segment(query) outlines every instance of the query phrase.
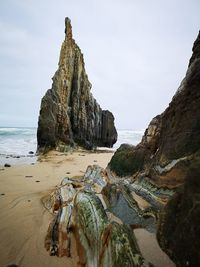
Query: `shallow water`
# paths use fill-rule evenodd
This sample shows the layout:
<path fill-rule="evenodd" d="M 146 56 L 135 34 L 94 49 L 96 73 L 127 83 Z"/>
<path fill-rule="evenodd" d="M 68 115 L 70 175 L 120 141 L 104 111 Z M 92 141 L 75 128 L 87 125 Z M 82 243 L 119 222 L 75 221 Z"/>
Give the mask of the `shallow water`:
<path fill-rule="evenodd" d="M 23 127 L 0 127 L 0 167 L 6 163 L 13 164 L 20 164 L 31 163 L 36 161 L 36 157 L 32 157 L 29 154 L 30 151 L 36 152 L 37 146 L 37 140 L 36 136 L 37 132 L 37 128 Z M 120 145 L 124 143 L 128 143 L 134 145 L 140 142 L 144 131 L 140 130 L 135 131 L 133 130 L 124 130 L 118 129 L 118 140 L 112 149 L 112 150 L 116 150 Z"/>

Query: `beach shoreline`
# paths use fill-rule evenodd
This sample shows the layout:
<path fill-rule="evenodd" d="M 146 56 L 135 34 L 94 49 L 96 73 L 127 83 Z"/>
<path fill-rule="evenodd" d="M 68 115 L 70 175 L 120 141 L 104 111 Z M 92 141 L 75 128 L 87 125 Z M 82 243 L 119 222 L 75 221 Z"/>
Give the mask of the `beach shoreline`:
<path fill-rule="evenodd" d="M 113 155 L 113 152 L 107 151 L 88 152 L 83 150 L 77 151 L 65 154 L 56 151 L 52 151 L 45 155 L 39 156 L 37 160 L 33 165 L 31 161 L 27 164 L 20 164 L 13 165 L 9 168 L 1 167 L 0 174 L 0 209 L 1 215 L 0 234 L 1 238 L 0 247 L 0 266 L 5 267 L 10 264 L 15 264 L 21 267 L 35 267 L 58 266 L 64 267 L 67 263 L 71 266 L 76 266 L 72 258 L 66 258 L 50 257 L 44 246 L 45 238 L 49 224 L 53 216 L 42 205 L 41 199 L 55 188 L 61 182 L 64 177 L 79 177 L 83 175 L 89 165 L 97 164 L 105 168 Z"/>
<path fill-rule="evenodd" d="M 10 264 L 15 264 L 21 267 L 45 267 L 49 266 L 56 267 L 63 267 L 67 265 L 73 267 L 77 266 L 77 257 L 72 255 L 70 258 L 64 257 L 60 258 L 56 257 L 50 257 L 44 246 L 45 238 L 50 223 L 53 217 L 44 207 L 42 203 L 42 199 L 55 189 L 66 176 L 70 178 L 74 177 L 78 178 L 84 175 L 86 170 L 89 165 L 97 165 L 106 168 L 114 152 L 107 150 L 91 152 L 81 150 L 72 152 L 66 153 L 60 153 L 56 151 L 51 151 L 45 155 L 39 156 L 37 161 L 33 165 L 32 163 L 21 165 L 14 165 L 9 168 L 1 168 L 0 175 L 0 209 L 1 215 L 0 234 L 1 238 L 0 247 L 0 266 L 5 267 Z M 147 256 L 146 259 L 154 263 L 156 267 L 171 267 L 175 266 L 164 253 L 158 247 L 155 235 L 150 235 L 141 229 L 136 233 L 136 237 L 141 245 L 141 250 Z M 149 246 L 145 247 L 146 241 Z"/>

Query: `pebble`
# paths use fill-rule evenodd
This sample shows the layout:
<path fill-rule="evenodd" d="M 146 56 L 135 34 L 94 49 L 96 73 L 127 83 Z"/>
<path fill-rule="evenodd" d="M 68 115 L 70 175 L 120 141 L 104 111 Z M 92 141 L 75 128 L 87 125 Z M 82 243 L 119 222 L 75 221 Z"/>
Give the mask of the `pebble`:
<path fill-rule="evenodd" d="M 38 180 L 34 181 L 37 182 L 41 182 Z"/>
<path fill-rule="evenodd" d="M 11 165 L 6 163 L 4 166 L 5 167 L 11 167 Z"/>

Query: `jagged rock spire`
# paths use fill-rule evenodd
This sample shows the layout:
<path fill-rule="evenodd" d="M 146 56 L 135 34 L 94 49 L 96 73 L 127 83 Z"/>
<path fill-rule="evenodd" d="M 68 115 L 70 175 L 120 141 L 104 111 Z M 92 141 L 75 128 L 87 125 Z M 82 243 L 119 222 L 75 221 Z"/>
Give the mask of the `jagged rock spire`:
<path fill-rule="evenodd" d="M 72 28 L 70 19 L 67 17 L 65 20 L 65 39 L 62 45 L 59 60 L 58 69 L 53 78 L 52 88 L 48 90 L 42 100 L 38 125 L 37 137 L 38 141 L 38 151 L 43 151 L 46 149 L 56 149 L 61 150 L 65 149 L 67 145 L 73 146 L 77 144 L 83 147 L 90 149 L 97 146 L 103 146 L 112 147 L 117 139 L 117 132 L 114 125 L 114 117 L 111 112 L 102 110 L 97 102 L 92 95 L 91 90 L 91 84 L 86 73 L 83 56 L 80 49 L 72 37 Z"/>
<path fill-rule="evenodd" d="M 70 40 L 68 39 L 72 39 L 72 30 L 71 21 L 67 16 L 65 19 L 65 39 Z"/>

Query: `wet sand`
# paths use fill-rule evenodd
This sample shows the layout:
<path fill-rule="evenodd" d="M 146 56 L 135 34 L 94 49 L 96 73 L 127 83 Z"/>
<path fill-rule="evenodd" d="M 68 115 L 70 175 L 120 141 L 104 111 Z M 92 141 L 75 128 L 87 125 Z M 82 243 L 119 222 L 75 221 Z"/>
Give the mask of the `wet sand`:
<path fill-rule="evenodd" d="M 65 176 L 71 177 L 83 175 L 88 165 L 97 164 L 105 168 L 110 160 L 113 154 L 112 152 L 100 153 L 90 153 L 82 151 L 66 155 L 60 153 L 54 152 L 49 153 L 48 156 L 39 159 L 40 161 L 34 164 L 18 165 L 12 166 L 9 168 L 0 167 L 0 212 L 1 216 L 0 223 L 0 266 L 5 267 L 10 264 L 16 264 L 22 267 L 53 267 L 76 266 L 77 257 L 67 258 L 50 257 L 44 246 L 44 240 L 52 215 L 42 206 L 41 199 L 55 188 Z M 147 233 L 138 228 L 136 235 L 143 254 L 149 261 L 154 260 L 155 267 L 173 267 L 168 258 L 158 247 L 154 245 L 156 240 L 154 235 Z M 136 201 L 140 201 L 139 197 Z M 72 245 L 75 249 L 75 244 Z M 166 260 L 162 261 L 163 257 Z"/>

